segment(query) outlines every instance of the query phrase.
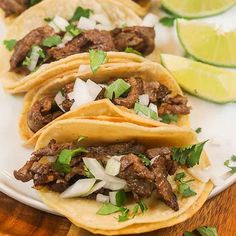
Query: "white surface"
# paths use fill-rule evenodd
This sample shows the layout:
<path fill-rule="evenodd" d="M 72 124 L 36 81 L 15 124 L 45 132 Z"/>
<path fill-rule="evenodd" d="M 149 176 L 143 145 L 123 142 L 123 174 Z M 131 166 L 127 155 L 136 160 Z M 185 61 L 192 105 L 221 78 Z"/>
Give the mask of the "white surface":
<path fill-rule="evenodd" d="M 13 170 L 20 168 L 28 159 L 32 150 L 27 150 L 21 146 L 22 142 L 18 134 L 18 121 L 22 106 L 23 97 L 12 96 L 5 93 L 0 87 L 0 105 L 1 109 L 0 124 L 0 190 L 10 196 L 26 204 L 35 208 L 54 213 L 45 206 L 39 199 L 34 189 L 31 188 L 32 183 L 22 183 L 14 179 L 13 174 Z M 235 120 L 236 114 L 236 104 L 218 105 L 207 102 L 194 97 L 189 96 L 190 103 L 192 107 L 191 122 L 194 129 L 201 127 L 203 132 L 199 136 L 200 140 L 210 139 L 206 147 L 210 159 L 217 173 L 224 173 L 224 160 L 229 159 L 231 155 L 236 154 L 235 136 L 236 130 L 236 124 Z M 158 25 L 156 28 L 158 35 L 159 44 L 163 52 L 171 52 L 179 55 L 183 54 L 183 50 L 178 42 L 174 28 L 169 28 Z M 207 19 L 207 21 L 216 22 L 225 30 L 232 29 L 233 22 L 236 22 L 236 7 L 223 15 Z M 226 176 L 222 184 L 214 189 L 211 195 L 212 196 L 222 191 L 231 184 L 236 181 L 236 174 Z M 4 28 L 0 21 L 0 37 L 2 38 L 4 34 Z"/>

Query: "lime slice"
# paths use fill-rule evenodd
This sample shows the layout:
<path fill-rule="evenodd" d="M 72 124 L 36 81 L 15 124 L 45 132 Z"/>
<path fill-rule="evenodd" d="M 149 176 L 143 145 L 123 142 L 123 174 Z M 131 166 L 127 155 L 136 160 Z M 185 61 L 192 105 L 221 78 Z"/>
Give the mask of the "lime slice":
<path fill-rule="evenodd" d="M 161 57 L 162 64 L 168 69 L 177 81 L 182 88 L 186 91 L 194 95 L 199 97 L 213 102 L 219 103 L 236 102 L 236 73 L 212 66 L 181 57 L 166 54 L 162 54 Z"/>
<path fill-rule="evenodd" d="M 235 0 L 162 0 L 161 2 L 163 7 L 172 13 L 178 16 L 186 18 L 199 18 L 218 14 L 227 10 L 233 6 L 236 2 Z"/>
<path fill-rule="evenodd" d="M 236 49 L 235 45 L 236 39 L 236 30 L 232 31 L 224 32 L 218 28 L 214 27 L 213 25 L 195 21 L 187 21 L 178 19 L 177 22 L 177 30 L 178 36 L 183 46 L 189 55 L 200 61 L 210 64 L 226 67 L 236 67 Z"/>

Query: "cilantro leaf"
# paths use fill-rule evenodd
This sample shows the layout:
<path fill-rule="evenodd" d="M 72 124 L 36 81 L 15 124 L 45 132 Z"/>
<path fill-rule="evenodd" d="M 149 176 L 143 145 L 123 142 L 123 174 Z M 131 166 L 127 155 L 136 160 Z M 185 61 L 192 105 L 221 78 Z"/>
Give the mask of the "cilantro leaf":
<path fill-rule="evenodd" d="M 172 16 L 168 17 L 164 17 L 159 20 L 159 22 L 163 25 L 168 27 L 172 27 L 174 24 L 174 20 L 175 22 L 176 17 Z"/>
<path fill-rule="evenodd" d="M 72 22 L 75 21 L 79 21 L 81 17 L 89 18 L 91 13 L 93 13 L 93 10 L 89 9 L 85 9 L 81 7 L 78 7 L 75 12 L 73 16 L 70 21 Z"/>
<path fill-rule="evenodd" d="M 182 165 L 185 165 L 189 167 L 192 167 L 198 164 L 199 164 L 200 159 L 203 148 L 205 144 L 208 140 L 197 144 L 195 144 L 185 148 L 172 148 L 172 158 L 175 162 L 176 161 Z"/>
<path fill-rule="evenodd" d="M 236 162 L 236 156 L 234 155 L 232 156 L 231 156 L 230 160 L 226 160 L 224 163 L 224 165 L 231 169 L 230 173 L 231 172 L 232 173 L 236 173 L 236 167 L 235 166 L 231 166 L 231 162 Z"/>
<path fill-rule="evenodd" d="M 123 210 L 121 210 L 121 213 L 123 214 L 119 215 L 118 220 L 118 222 L 123 222 L 129 220 L 128 213 L 129 213 L 129 209 L 127 208 L 123 208 Z"/>
<path fill-rule="evenodd" d="M 202 127 L 201 129 L 200 127 L 196 129 L 195 132 L 198 134 L 202 132 Z"/>
<path fill-rule="evenodd" d="M 36 4 L 37 4 L 43 0 L 30 0 L 29 3 L 30 6 L 32 6 Z"/>
<path fill-rule="evenodd" d="M 142 199 L 138 204 L 142 212 L 143 213 L 148 210 L 148 208 L 144 201 Z"/>
<path fill-rule="evenodd" d="M 116 199 L 116 205 L 120 207 L 124 205 L 126 201 L 126 192 L 125 194 L 124 190 L 121 190 L 117 192 L 115 197 Z"/>
<path fill-rule="evenodd" d="M 151 160 L 149 159 L 144 155 L 140 153 L 136 153 L 137 156 L 142 159 L 142 160 L 146 167 L 147 166 L 151 166 Z"/>
<path fill-rule="evenodd" d="M 72 35 L 74 37 L 78 36 L 82 31 L 75 25 L 73 24 L 71 24 L 66 27 L 66 31 Z"/>
<path fill-rule="evenodd" d="M 95 73 L 99 68 L 102 64 L 106 63 L 107 59 L 108 59 L 107 57 L 107 53 L 101 50 L 95 50 L 91 49 L 93 50 L 89 50 L 90 62 L 90 66 L 93 73 Z"/>
<path fill-rule="evenodd" d="M 26 67 L 30 66 L 31 62 L 30 58 L 31 57 L 27 56 L 26 57 L 22 63 L 22 65 Z"/>
<path fill-rule="evenodd" d="M 116 206 L 110 203 L 107 203 L 105 204 L 98 210 L 96 214 L 103 215 L 108 215 L 121 211 L 121 207 Z"/>
<path fill-rule="evenodd" d="M 50 22 L 54 19 L 50 17 L 47 17 L 43 19 L 45 20 L 44 21 L 46 22 Z"/>
<path fill-rule="evenodd" d="M 175 177 L 175 180 L 180 180 L 185 177 L 186 177 L 186 174 L 183 172 L 179 172 L 181 173 L 177 173 Z"/>
<path fill-rule="evenodd" d="M 127 47 L 125 50 L 126 53 L 131 53 L 136 54 L 140 56 L 143 56 L 141 52 L 140 54 L 140 52 L 136 50 L 131 47 Z"/>
<path fill-rule="evenodd" d="M 161 122 L 169 124 L 172 123 L 176 123 L 178 120 L 178 115 L 174 114 L 165 114 L 160 116 L 161 120 Z"/>
<path fill-rule="evenodd" d="M 61 43 L 62 43 L 62 40 L 60 36 L 58 35 L 53 35 L 55 36 L 46 37 L 48 38 L 44 39 L 42 45 L 47 47 L 51 47 L 56 46 Z"/>
<path fill-rule="evenodd" d="M 181 183 L 180 185 L 179 183 L 178 189 L 179 193 L 184 197 L 196 196 L 194 195 L 198 194 L 192 190 L 186 183 Z"/>
<path fill-rule="evenodd" d="M 9 40 L 4 40 L 3 42 L 6 48 L 10 51 L 12 51 L 14 48 L 17 42 L 17 40 L 13 39 Z"/>
<path fill-rule="evenodd" d="M 193 236 L 195 235 L 191 232 L 188 231 L 184 232 L 183 236 Z"/>
<path fill-rule="evenodd" d="M 218 236 L 217 229 L 214 227 L 210 227 L 204 226 L 206 227 L 200 227 L 195 230 L 199 232 L 201 236 Z"/>

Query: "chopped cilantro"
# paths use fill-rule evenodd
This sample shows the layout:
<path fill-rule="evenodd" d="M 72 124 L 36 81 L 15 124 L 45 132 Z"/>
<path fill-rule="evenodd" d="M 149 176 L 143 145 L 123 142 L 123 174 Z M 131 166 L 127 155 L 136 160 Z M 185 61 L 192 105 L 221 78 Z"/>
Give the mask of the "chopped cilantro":
<path fill-rule="evenodd" d="M 3 42 L 6 48 L 10 51 L 12 51 L 14 48 L 17 42 L 17 40 L 13 39 L 9 40 L 4 40 Z"/>
<path fill-rule="evenodd" d="M 186 177 L 186 174 L 183 172 L 179 172 L 181 173 L 177 173 L 175 177 L 175 180 L 180 180 L 185 177 Z"/>
<path fill-rule="evenodd" d="M 163 25 L 168 27 L 172 27 L 174 24 L 174 22 L 176 18 L 175 16 L 170 16 L 168 17 L 164 17 L 159 20 L 159 22 Z"/>
<path fill-rule="evenodd" d="M 165 114 L 160 116 L 161 120 L 161 122 L 169 124 L 172 123 L 176 123 L 178 120 L 178 115 L 174 114 Z"/>
<path fill-rule="evenodd" d="M 198 134 L 202 132 L 202 127 L 201 129 L 200 127 L 196 129 L 195 132 Z"/>
<path fill-rule="evenodd" d="M 29 3 L 30 6 L 32 6 L 36 4 L 37 4 L 43 0 L 30 0 Z"/>
<path fill-rule="evenodd" d="M 124 190 L 121 190 L 117 192 L 115 197 L 116 199 L 116 205 L 120 207 L 124 205 L 126 201 L 126 192 L 125 194 Z"/>
<path fill-rule="evenodd" d="M 149 160 L 145 155 L 140 153 L 136 153 L 137 156 L 142 159 L 142 160 L 145 165 L 146 166 L 150 166 L 151 164 L 150 158 Z"/>
<path fill-rule="evenodd" d="M 48 17 L 43 19 L 45 20 L 43 21 L 48 22 L 50 22 L 54 19 L 50 17 Z"/>
<path fill-rule="evenodd" d="M 90 65 L 91 69 L 94 74 L 99 68 L 102 64 L 106 63 L 108 58 L 107 57 L 107 53 L 101 50 L 92 50 L 94 49 L 90 50 L 89 49 Z"/>
<path fill-rule="evenodd" d="M 194 195 L 198 194 L 192 190 L 189 186 L 188 184 L 184 183 L 180 183 L 178 187 L 178 190 L 180 194 L 184 197 L 196 196 Z"/>
<path fill-rule="evenodd" d="M 185 148 L 172 148 L 172 158 L 175 162 L 176 161 L 182 165 L 186 165 L 188 167 L 192 167 L 198 164 L 199 164 L 200 159 L 203 148 L 205 144 L 208 140 L 203 142 L 189 146 Z"/>
<path fill-rule="evenodd" d="M 30 58 L 31 57 L 27 56 L 26 57 L 22 63 L 22 65 L 26 67 L 30 66 L 31 62 Z"/>
<path fill-rule="evenodd" d="M 205 236 L 218 236 L 218 233 L 216 228 L 214 227 L 202 226 L 204 227 L 200 227 L 195 230 L 192 232 L 188 231 L 184 232 L 184 234 L 182 235 L 187 236 L 194 236 L 198 235 Z"/>
<path fill-rule="evenodd" d="M 61 43 L 62 43 L 62 40 L 60 36 L 58 35 L 53 35 L 55 36 L 51 36 L 43 40 L 43 46 L 50 47 L 56 46 Z"/>
<path fill-rule="evenodd" d="M 78 7 L 75 12 L 73 16 L 70 21 L 72 22 L 75 21 L 79 21 L 81 17 L 89 18 L 91 13 L 92 13 L 94 12 L 90 9 L 85 9 L 81 7 Z"/>
<path fill-rule="evenodd" d="M 75 25 L 73 24 L 71 24 L 66 27 L 66 31 L 72 35 L 74 37 L 78 36 L 82 31 Z"/>
<path fill-rule="evenodd" d="M 136 114 L 140 114 L 140 113 L 144 115 L 145 117 L 150 118 L 154 120 L 157 120 L 158 118 L 158 114 L 150 108 L 140 103 L 136 102 L 134 108 L 134 112 L 135 110 Z"/>
<path fill-rule="evenodd" d="M 236 167 L 235 166 L 231 166 L 231 162 L 236 162 L 236 156 L 234 155 L 232 156 L 231 156 L 230 160 L 226 160 L 224 163 L 224 165 L 231 169 L 231 173 L 236 173 Z"/>
<path fill-rule="evenodd" d="M 138 51 L 130 47 L 127 47 L 125 50 L 126 53 L 131 53 L 139 55 L 139 56 L 143 56 L 142 53 L 141 53 Z"/>
<path fill-rule="evenodd" d="M 128 213 L 129 213 L 129 209 L 127 208 L 122 208 L 121 213 L 122 214 L 118 216 L 118 222 L 123 222 L 129 220 Z"/>
<path fill-rule="evenodd" d="M 97 214 L 102 215 L 108 215 L 121 211 L 122 208 L 114 205 L 110 203 L 107 203 L 105 204 L 98 210 Z"/>
<path fill-rule="evenodd" d="M 191 232 L 188 231 L 184 232 L 183 236 L 193 236 L 195 235 Z"/>

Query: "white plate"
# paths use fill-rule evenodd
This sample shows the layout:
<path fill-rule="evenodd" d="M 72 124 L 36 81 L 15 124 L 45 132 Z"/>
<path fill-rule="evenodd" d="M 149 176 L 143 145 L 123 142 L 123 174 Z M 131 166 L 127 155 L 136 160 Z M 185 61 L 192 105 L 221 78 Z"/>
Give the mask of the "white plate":
<path fill-rule="evenodd" d="M 22 142 L 20 139 L 18 132 L 18 123 L 23 101 L 22 97 L 16 96 L 15 97 L 5 93 L 1 87 L 0 90 L 0 108 L 1 108 L 0 123 L 0 190 L 6 194 L 19 201 L 35 208 L 52 213 L 55 213 L 47 208 L 39 199 L 34 189 L 31 188 L 32 183 L 23 183 L 15 180 L 13 176 L 13 171 L 21 167 L 27 160 L 30 156 L 31 150 L 26 149 L 21 146 Z M 236 154 L 236 146 L 234 144 L 236 129 L 236 124 L 235 120 L 236 114 L 236 104 L 218 105 L 207 102 L 194 97 L 189 96 L 190 103 L 193 108 L 191 118 L 192 127 L 195 128 L 202 127 L 202 132 L 199 136 L 200 141 L 201 140 L 211 139 L 206 148 L 213 166 L 217 167 L 217 172 L 224 171 L 224 161 L 229 158 L 232 154 Z M 212 196 L 222 191 L 236 181 L 236 174 L 230 176 L 219 186 L 214 189 L 211 195 Z M 166 28 L 164 38 L 169 37 L 173 35 L 173 29 Z M 175 36 L 171 39 L 171 43 L 175 42 L 175 47 L 179 48 L 178 43 Z M 3 37 L 4 33 L 4 29 L 3 25 L 0 25 L 0 36 Z M 229 16 L 233 11 L 236 16 L 236 8 L 230 11 Z M 224 17 L 221 19 L 227 20 Z"/>

